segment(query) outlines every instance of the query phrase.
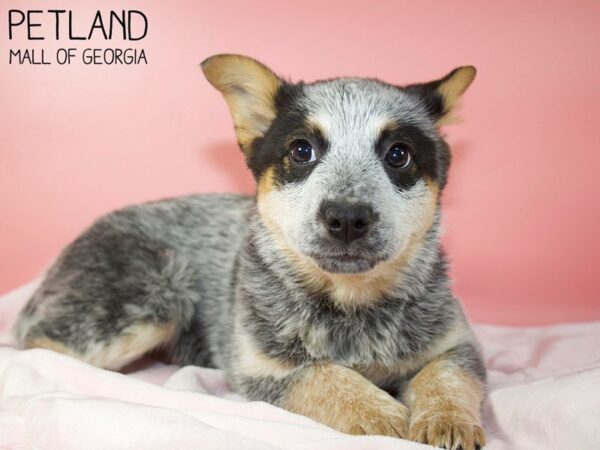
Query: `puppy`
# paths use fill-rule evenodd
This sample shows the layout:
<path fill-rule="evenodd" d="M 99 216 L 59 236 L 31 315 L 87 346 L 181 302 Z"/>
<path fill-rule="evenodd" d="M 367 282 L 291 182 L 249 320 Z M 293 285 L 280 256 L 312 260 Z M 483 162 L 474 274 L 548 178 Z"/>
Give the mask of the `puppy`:
<path fill-rule="evenodd" d="M 222 93 L 231 111 L 240 147 L 257 182 L 257 197 L 234 195 L 195 195 L 129 207 L 101 218 L 64 250 L 21 314 L 14 333 L 21 348 L 40 347 L 62 352 L 103 368 L 118 369 L 154 349 L 162 348 L 173 363 L 223 368 L 232 387 L 249 399 L 266 401 L 346 433 L 397 436 L 451 449 L 475 449 L 485 444 L 479 409 L 485 394 L 485 370 L 479 347 L 449 284 L 446 261 L 440 245 L 440 195 L 446 183 L 451 153 L 438 131 L 476 75 L 474 67 L 460 67 L 437 81 L 400 87 L 369 79 L 346 78 L 294 84 L 283 80 L 259 62 L 241 55 L 215 55 L 201 64 L 208 81 Z"/>

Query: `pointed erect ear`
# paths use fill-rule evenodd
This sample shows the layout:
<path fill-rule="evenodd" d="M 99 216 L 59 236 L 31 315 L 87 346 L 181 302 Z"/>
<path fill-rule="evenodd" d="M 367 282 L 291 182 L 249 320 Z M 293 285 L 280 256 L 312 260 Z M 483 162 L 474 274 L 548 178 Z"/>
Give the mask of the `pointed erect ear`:
<path fill-rule="evenodd" d="M 462 95 L 474 80 L 476 73 L 475 67 L 471 66 L 463 66 L 455 69 L 443 78 L 432 82 L 422 84 L 408 85 L 405 89 L 418 95 L 426 106 L 427 110 L 434 118 L 438 126 L 449 123 L 453 121 L 452 112 L 457 105 Z"/>
<path fill-rule="evenodd" d="M 251 143 L 257 138 L 263 136 L 268 129 L 276 114 L 274 101 L 277 91 L 283 83 L 270 69 L 252 58 L 240 55 L 221 54 L 210 57 L 201 63 L 202 68 L 206 77 L 211 84 L 222 93 L 229 107 L 233 117 L 238 141 L 243 150 L 247 155 Z"/>

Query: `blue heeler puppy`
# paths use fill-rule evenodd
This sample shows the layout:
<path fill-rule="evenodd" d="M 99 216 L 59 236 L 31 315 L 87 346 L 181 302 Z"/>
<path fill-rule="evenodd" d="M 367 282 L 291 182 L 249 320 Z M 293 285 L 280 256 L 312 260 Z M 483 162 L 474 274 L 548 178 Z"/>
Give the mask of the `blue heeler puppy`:
<path fill-rule="evenodd" d="M 257 182 L 257 196 L 197 195 L 132 206 L 101 218 L 64 250 L 22 313 L 15 330 L 21 348 L 43 347 L 68 354 L 100 367 L 117 369 L 150 351 L 161 348 L 172 362 L 222 368 L 232 387 L 249 399 L 262 400 L 306 416 L 346 433 L 397 436 L 452 449 L 472 450 L 485 444 L 479 409 L 485 394 L 485 370 L 480 351 L 460 305 L 451 292 L 444 254 L 440 247 L 440 196 L 446 182 L 451 153 L 439 132 L 440 125 L 451 119 L 451 112 L 476 75 L 473 66 L 460 67 L 437 81 L 400 87 L 369 79 L 342 78 L 310 83 L 289 83 L 250 57 L 217 54 L 201 64 L 208 81 L 222 93 L 231 110 L 240 147 Z"/>

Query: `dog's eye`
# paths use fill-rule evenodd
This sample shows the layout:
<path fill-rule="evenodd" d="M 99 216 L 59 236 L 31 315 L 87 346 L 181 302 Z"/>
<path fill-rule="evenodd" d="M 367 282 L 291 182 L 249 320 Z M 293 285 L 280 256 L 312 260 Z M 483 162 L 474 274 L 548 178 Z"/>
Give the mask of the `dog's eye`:
<path fill-rule="evenodd" d="M 316 161 L 317 157 L 315 150 L 309 142 L 305 140 L 295 140 L 290 147 L 290 156 L 292 160 L 298 163 L 303 164 Z"/>
<path fill-rule="evenodd" d="M 401 143 L 397 143 L 392 145 L 385 155 L 385 159 L 386 163 L 395 168 L 401 169 L 405 169 L 411 166 L 412 162 L 412 158 L 409 146 Z"/>

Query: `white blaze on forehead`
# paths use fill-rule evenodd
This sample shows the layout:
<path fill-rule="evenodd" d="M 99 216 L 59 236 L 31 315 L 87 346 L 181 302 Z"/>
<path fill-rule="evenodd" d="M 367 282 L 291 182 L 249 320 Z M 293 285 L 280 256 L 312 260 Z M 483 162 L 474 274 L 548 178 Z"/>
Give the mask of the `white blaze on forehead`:
<path fill-rule="evenodd" d="M 432 125 L 431 119 L 427 116 L 417 99 L 392 86 L 370 80 L 356 79 L 339 79 L 305 86 L 305 96 L 302 100 L 302 104 L 308 111 L 308 120 L 321 128 L 330 144 L 333 151 L 344 151 L 346 156 L 350 156 L 350 152 L 373 154 L 373 148 L 385 127 L 392 122 L 415 125 L 424 130 L 430 129 Z"/>

